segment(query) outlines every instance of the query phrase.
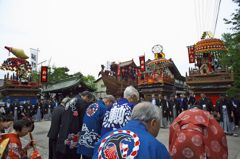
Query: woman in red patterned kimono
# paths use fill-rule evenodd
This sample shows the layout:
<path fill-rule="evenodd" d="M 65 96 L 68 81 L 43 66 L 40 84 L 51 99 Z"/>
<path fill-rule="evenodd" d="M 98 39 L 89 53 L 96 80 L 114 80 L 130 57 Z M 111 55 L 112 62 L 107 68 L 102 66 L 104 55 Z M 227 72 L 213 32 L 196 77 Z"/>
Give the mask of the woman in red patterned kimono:
<path fill-rule="evenodd" d="M 9 142 L 7 147 L 3 158 L 8 159 L 25 159 L 27 156 L 27 151 L 30 147 L 31 149 L 32 141 L 29 143 L 23 148 L 20 139 L 20 137 L 26 136 L 31 130 L 32 129 L 32 125 L 33 123 L 29 120 L 17 120 L 16 122 L 15 120 L 13 127 L 15 131 L 11 133 L 3 134 L 1 140 L 8 138 L 9 138 Z"/>
<path fill-rule="evenodd" d="M 218 123 L 209 112 L 205 111 L 195 108 L 182 112 L 174 121 L 170 126 L 169 147 L 170 154 L 172 157 L 172 159 L 228 159 L 228 153 L 227 142 L 226 137 L 223 130 Z"/>

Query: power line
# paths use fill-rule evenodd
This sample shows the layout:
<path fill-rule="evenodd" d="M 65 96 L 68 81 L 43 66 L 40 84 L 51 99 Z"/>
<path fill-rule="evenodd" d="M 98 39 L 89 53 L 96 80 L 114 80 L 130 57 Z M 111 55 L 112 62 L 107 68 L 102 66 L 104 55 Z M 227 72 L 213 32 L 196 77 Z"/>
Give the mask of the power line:
<path fill-rule="evenodd" d="M 217 0 L 214 0 L 213 4 L 214 10 L 213 11 L 213 15 L 211 23 L 211 30 L 213 33 L 214 29 L 214 25 L 216 14 L 217 4 Z"/>
<path fill-rule="evenodd" d="M 196 31 L 199 36 L 205 31 L 211 31 L 215 36 L 217 25 L 220 9 L 221 0 L 194 0 L 194 6 L 196 25 L 197 25 L 196 27 L 197 31 Z"/>

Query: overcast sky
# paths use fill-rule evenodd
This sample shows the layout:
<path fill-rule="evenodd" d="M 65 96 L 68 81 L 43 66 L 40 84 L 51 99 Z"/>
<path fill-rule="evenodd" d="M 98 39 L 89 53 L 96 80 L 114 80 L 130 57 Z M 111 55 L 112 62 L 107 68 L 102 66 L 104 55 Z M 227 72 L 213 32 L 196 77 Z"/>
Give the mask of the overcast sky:
<path fill-rule="evenodd" d="M 29 48 L 39 48 L 39 62 L 51 59 L 50 66 L 54 65 L 58 67 L 67 66 L 72 73 L 80 71 L 85 75 L 89 74 L 97 77 L 101 64 L 106 64 L 107 61 L 114 61 L 119 62 L 133 59 L 138 66 L 139 64 L 138 56 L 145 54 L 147 59 L 149 58 L 153 59 L 152 46 L 156 44 L 162 44 L 167 58 L 171 57 L 184 77 L 187 71 L 189 66 L 186 46 L 194 44 L 199 40 L 202 32 L 206 30 L 213 31 L 214 25 L 214 17 L 212 14 L 214 11 L 214 3 L 220 0 L 116 0 L 0 0 L 0 64 L 9 56 L 8 51 L 4 49 L 4 46 L 10 46 L 24 49 L 29 56 Z M 229 32 L 229 26 L 224 24 L 223 18 L 230 18 L 231 13 L 233 13 L 236 6 L 231 0 L 222 0 L 217 28 L 215 37 L 220 38 L 222 33 Z M 3 72 L 0 72 L 0 78 L 3 77 Z"/>

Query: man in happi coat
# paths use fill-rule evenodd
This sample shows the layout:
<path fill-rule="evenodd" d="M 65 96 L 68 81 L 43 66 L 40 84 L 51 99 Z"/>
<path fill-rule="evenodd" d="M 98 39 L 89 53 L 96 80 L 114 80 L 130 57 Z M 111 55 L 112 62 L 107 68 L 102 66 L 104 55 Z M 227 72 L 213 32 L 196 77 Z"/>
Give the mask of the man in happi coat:
<path fill-rule="evenodd" d="M 103 118 L 108 106 L 114 103 L 115 102 L 115 98 L 111 95 L 108 95 L 104 97 L 103 100 L 99 100 L 99 101 L 88 106 L 83 119 L 83 124 L 78 145 L 77 153 L 81 155 L 82 155 L 82 159 L 91 159 L 93 154 L 94 148 L 95 143 L 100 139 L 101 135 L 101 131 Z"/>
<path fill-rule="evenodd" d="M 170 159 L 170 157 L 166 147 L 155 138 L 158 134 L 160 126 L 159 110 L 156 106 L 149 102 L 143 102 L 138 104 L 134 107 L 132 112 L 131 119 L 125 126 L 119 129 L 113 131 L 106 134 L 97 142 L 95 147 L 93 159 L 118 159 L 122 158 L 147 159 Z"/>
<path fill-rule="evenodd" d="M 139 99 L 139 93 L 133 86 L 129 86 L 125 89 L 124 94 L 124 98 L 122 98 L 109 107 L 106 112 L 104 116 L 102 127 L 101 135 L 103 135 L 110 131 L 120 128 L 126 125 L 126 124 L 130 119 L 132 111 L 133 108 Z"/>

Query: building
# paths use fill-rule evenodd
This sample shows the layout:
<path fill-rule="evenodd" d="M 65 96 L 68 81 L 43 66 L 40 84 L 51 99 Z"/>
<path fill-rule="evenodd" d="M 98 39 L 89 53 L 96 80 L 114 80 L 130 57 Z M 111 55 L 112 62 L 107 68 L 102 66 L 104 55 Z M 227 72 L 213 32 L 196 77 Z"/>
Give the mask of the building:
<path fill-rule="evenodd" d="M 107 95 L 107 89 L 104 83 L 104 82 L 101 77 L 99 78 L 95 81 L 96 87 L 96 91 L 94 93 L 96 98 L 98 99 L 102 98 Z"/>

